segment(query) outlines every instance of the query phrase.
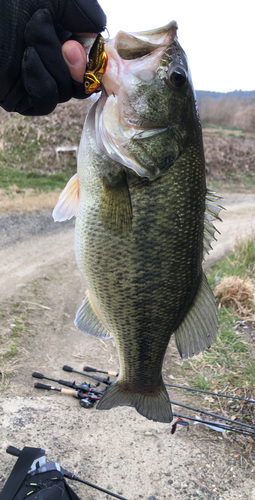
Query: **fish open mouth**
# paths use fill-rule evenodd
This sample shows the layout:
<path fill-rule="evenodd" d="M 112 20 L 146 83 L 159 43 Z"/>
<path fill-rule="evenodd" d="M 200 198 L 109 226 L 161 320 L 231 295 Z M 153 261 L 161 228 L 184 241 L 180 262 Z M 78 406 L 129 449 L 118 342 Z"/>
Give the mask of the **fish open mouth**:
<path fill-rule="evenodd" d="M 169 44 L 176 38 L 177 23 L 173 21 L 166 26 L 146 32 L 130 33 L 119 32 L 114 39 L 104 44 L 108 59 L 107 67 L 102 79 L 103 86 L 106 92 L 101 97 L 101 104 L 97 107 L 96 118 L 96 132 L 98 142 L 110 158 L 131 169 L 140 176 L 144 176 L 152 179 L 159 175 L 160 171 L 151 173 L 144 167 L 140 163 L 125 147 L 130 141 L 147 139 L 167 131 L 167 127 L 146 119 L 136 112 L 130 102 L 129 95 L 130 90 L 140 84 L 150 85 L 154 81 L 163 54 Z"/>
<path fill-rule="evenodd" d="M 105 49 L 108 59 L 107 67 L 102 79 L 105 88 L 108 94 L 118 95 L 120 87 L 123 82 L 123 76 L 130 72 L 135 73 L 139 72 L 139 69 L 147 70 L 156 70 L 161 56 L 164 50 L 177 36 L 177 31 L 178 27 L 176 21 L 172 21 L 167 25 L 158 29 L 141 32 L 133 33 L 118 32 L 115 38 L 106 42 Z"/>

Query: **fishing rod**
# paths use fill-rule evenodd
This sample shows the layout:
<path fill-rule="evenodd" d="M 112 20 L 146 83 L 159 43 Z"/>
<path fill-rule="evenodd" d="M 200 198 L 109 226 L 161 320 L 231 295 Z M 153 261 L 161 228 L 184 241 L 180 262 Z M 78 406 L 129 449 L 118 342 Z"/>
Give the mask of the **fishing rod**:
<path fill-rule="evenodd" d="M 220 393 L 216 393 L 209 391 L 193 388 L 182 386 L 171 384 L 164 382 L 165 385 L 168 386 L 181 389 L 208 394 L 219 397 L 223 397 L 232 399 L 244 401 L 248 403 L 255 403 L 255 399 L 244 398 L 235 396 L 232 396 Z"/>
<path fill-rule="evenodd" d="M 107 375 L 116 377 L 120 374 L 116 372 L 106 371 L 101 370 L 87 366 L 84 366 L 83 371 L 90 372 L 94 372 L 107 374 Z"/>
<path fill-rule="evenodd" d="M 111 496 L 119 499 L 120 500 L 127 500 L 127 499 L 121 496 L 110 491 L 93 484 L 76 476 L 60 466 L 59 465 L 60 470 L 64 477 L 68 479 L 74 480 L 82 483 L 93 488 L 103 492 Z M 19 457 L 22 451 L 17 448 L 10 445 L 10 446 L 7 447 L 6 452 L 14 456 Z M 43 451 L 45 450 L 40 450 Z"/>
<path fill-rule="evenodd" d="M 218 415 L 207 411 L 196 408 L 180 403 L 175 402 L 171 400 L 171 403 L 175 405 L 183 407 L 197 412 L 206 414 L 207 415 L 226 421 L 233 423 L 233 422 L 234 421 L 229 418 Z M 236 424 L 249 428 L 253 429 L 255 432 L 255 427 L 251 425 L 247 424 L 237 421 L 235 421 L 235 425 Z"/>
<path fill-rule="evenodd" d="M 33 385 L 37 389 L 51 390 L 63 393 L 63 394 L 70 395 L 76 397 L 80 399 L 86 398 L 94 402 L 99 401 L 100 397 L 94 394 L 86 394 L 79 390 L 79 391 L 72 389 L 64 389 L 56 387 L 51 387 L 53 386 L 43 384 L 38 382 Z"/>
<path fill-rule="evenodd" d="M 177 418 L 190 420 L 195 422 L 196 423 L 203 424 L 210 427 L 217 427 L 227 431 L 229 431 L 237 433 L 244 435 L 250 436 L 254 438 L 255 436 L 255 432 L 240 429 L 233 426 L 226 425 L 216 422 L 206 421 L 208 420 L 197 419 L 189 416 L 173 413 L 173 416 L 177 417 Z M 175 424 L 180 423 L 178 421 L 171 427 L 175 426 Z M 173 434 L 175 432 L 175 428 L 174 430 Z"/>
<path fill-rule="evenodd" d="M 100 487 L 82 479 L 67 471 L 65 471 L 62 469 L 64 472 L 64 477 L 66 477 L 69 479 L 77 481 L 85 484 L 98 490 L 108 494 L 112 496 L 121 500 L 127 500 L 127 499 L 117 494 L 112 493 L 107 490 Z"/>
<path fill-rule="evenodd" d="M 97 391 L 88 384 L 85 382 L 79 385 L 76 385 L 75 382 L 76 381 L 72 382 L 59 379 L 55 379 L 50 377 L 45 376 L 42 374 L 38 372 L 32 372 L 32 377 L 41 379 L 45 379 L 56 382 L 60 384 L 76 390 L 84 390 L 88 392 L 92 392 L 97 395 L 100 395 L 104 393 Z M 99 381 L 98 384 L 96 385 L 99 385 Z"/>
<path fill-rule="evenodd" d="M 236 400 L 243 401 L 247 403 L 255 403 L 255 399 L 239 397 L 237 396 L 232 396 L 220 393 L 217 393 L 210 391 L 193 388 L 167 383 L 164 380 L 164 384 L 167 386 L 184 390 L 202 393 L 211 395 L 215 397 L 223 397 Z M 83 370 L 86 371 L 91 372 L 91 371 L 100 373 L 104 373 L 108 375 L 116 376 L 116 377 L 120 374 L 116 372 L 108 372 L 86 366 L 84 366 Z M 79 373 L 83 373 L 81 372 L 76 372 Z"/>
<path fill-rule="evenodd" d="M 105 378 L 93 375 L 88 374 L 81 371 L 76 370 L 69 366 L 65 365 L 62 368 L 64 371 L 77 373 L 86 376 L 103 383 L 107 385 L 111 385 L 113 383 L 108 379 L 110 378 Z"/>

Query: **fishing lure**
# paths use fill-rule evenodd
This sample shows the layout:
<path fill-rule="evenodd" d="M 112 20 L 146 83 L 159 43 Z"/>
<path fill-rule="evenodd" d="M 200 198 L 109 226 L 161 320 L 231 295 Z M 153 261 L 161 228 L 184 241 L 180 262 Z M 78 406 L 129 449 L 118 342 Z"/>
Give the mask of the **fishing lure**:
<path fill-rule="evenodd" d="M 84 88 L 86 94 L 91 94 L 101 86 L 101 79 L 106 69 L 107 61 L 107 57 L 106 53 L 104 49 L 104 38 L 99 33 L 92 47 L 89 54 L 89 60 L 88 64 L 87 69 L 84 75 Z"/>
<path fill-rule="evenodd" d="M 181 418 L 178 418 L 176 422 L 172 425 L 171 432 L 171 434 L 174 434 L 176 430 L 177 424 L 179 424 L 185 426 L 189 426 L 189 423 L 185 421 Z"/>

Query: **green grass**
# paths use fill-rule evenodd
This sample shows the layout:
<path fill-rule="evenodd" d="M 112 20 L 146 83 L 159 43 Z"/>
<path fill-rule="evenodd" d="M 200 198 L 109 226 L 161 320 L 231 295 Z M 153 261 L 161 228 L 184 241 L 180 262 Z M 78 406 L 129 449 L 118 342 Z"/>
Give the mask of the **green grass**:
<path fill-rule="evenodd" d="M 243 279 L 246 278 L 255 279 L 255 239 L 251 238 L 246 241 L 240 239 L 235 246 L 234 252 L 227 256 L 221 261 L 215 264 L 211 270 L 208 275 L 208 281 L 213 289 L 221 280 L 225 276 L 236 276 Z"/>
<path fill-rule="evenodd" d="M 217 125 L 210 125 L 202 123 L 202 128 L 205 129 L 216 129 L 216 128 L 220 130 L 230 130 L 243 132 L 245 130 L 241 128 L 227 126 Z M 233 135 L 235 135 L 234 133 Z"/>
<path fill-rule="evenodd" d="M 255 366 L 255 354 L 254 349 L 250 343 L 235 329 L 237 318 L 233 312 L 225 309 L 219 309 L 219 323 L 220 327 L 216 340 L 209 349 L 195 358 L 184 362 L 183 368 L 185 371 L 192 366 L 198 374 L 192 378 L 192 384 L 199 389 L 224 391 L 227 386 L 232 391 L 235 387 L 245 387 L 252 390 L 255 386 L 255 370 L 251 369 Z"/>
<path fill-rule="evenodd" d="M 8 190 L 10 186 L 15 185 L 20 189 L 31 188 L 36 189 L 40 191 L 50 191 L 59 188 L 63 189 L 70 178 L 73 174 L 73 171 L 60 172 L 55 174 L 49 175 L 42 172 L 35 171 L 31 172 L 10 167 L 1 167 L 1 158 L 0 160 L 0 188 Z"/>
<path fill-rule="evenodd" d="M 193 385 L 194 387 L 199 389 L 200 390 L 209 390 L 210 388 L 208 382 L 208 381 L 201 373 L 193 378 Z"/>
<path fill-rule="evenodd" d="M 225 308 L 219 307 L 218 311 L 219 329 L 216 341 L 204 352 L 181 363 L 174 367 L 173 371 L 175 378 L 181 377 L 190 387 L 238 396 L 255 398 L 255 344 L 239 329 L 237 321 L 241 320 L 233 307 Z M 214 265 L 208 276 L 208 280 L 212 289 L 226 276 L 236 276 L 243 279 L 248 278 L 255 284 L 255 240 L 251 237 L 247 242 L 241 240 L 237 243 L 233 252 L 221 261 Z M 238 411 L 238 419 L 255 424 L 254 408 L 248 405 L 240 406 L 239 402 L 227 400 L 219 401 L 214 397 L 209 406 L 213 410 L 219 411 L 224 409 L 226 415 L 235 415 Z"/>
<path fill-rule="evenodd" d="M 217 385 L 236 385 L 249 387 L 251 389 L 255 387 L 255 371 L 251 368 L 255 366 L 255 346 L 246 340 L 242 334 L 238 334 L 236 327 L 236 322 L 240 319 L 234 309 L 230 307 L 228 308 L 219 308 L 218 314 L 219 322 L 219 333 L 216 341 L 210 349 L 204 353 L 203 358 L 206 364 L 209 368 L 210 373 Z M 240 239 L 235 246 L 234 252 L 227 256 L 221 261 L 214 265 L 208 276 L 208 280 L 212 290 L 224 277 L 235 276 L 242 279 L 249 279 L 255 283 L 255 240 L 251 238 L 246 241 Z"/>

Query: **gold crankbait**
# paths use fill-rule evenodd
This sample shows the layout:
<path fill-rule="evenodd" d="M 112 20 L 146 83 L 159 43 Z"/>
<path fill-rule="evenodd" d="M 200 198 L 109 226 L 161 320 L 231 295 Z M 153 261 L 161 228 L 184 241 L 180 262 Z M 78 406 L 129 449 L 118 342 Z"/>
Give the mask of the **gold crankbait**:
<path fill-rule="evenodd" d="M 101 79 L 105 71 L 107 63 L 107 57 L 106 53 L 104 49 L 104 38 L 99 33 L 92 47 L 89 54 L 89 60 L 88 64 L 87 69 L 84 75 L 84 88 L 86 94 L 92 94 L 101 84 Z"/>

